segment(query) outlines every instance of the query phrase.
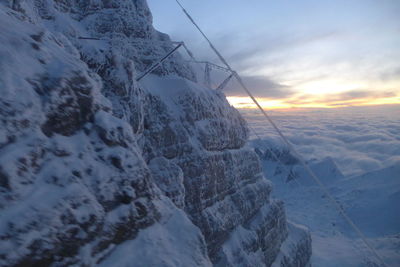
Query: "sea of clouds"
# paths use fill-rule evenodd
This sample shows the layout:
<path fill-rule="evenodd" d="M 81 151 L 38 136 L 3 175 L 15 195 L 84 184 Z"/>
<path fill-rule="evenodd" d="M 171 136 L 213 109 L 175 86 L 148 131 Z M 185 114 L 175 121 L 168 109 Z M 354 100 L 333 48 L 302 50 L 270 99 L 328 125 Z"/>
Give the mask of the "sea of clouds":
<path fill-rule="evenodd" d="M 320 109 L 289 111 L 271 111 L 270 114 L 276 123 L 306 160 L 320 159 L 331 157 L 346 176 L 357 175 L 366 172 L 394 165 L 400 163 L 400 105 L 390 105 L 385 106 L 363 107 L 355 107 L 332 109 Z M 255 139 L 259 137 L 264 140 L 267 144 L 280 147 L 284 146 L 282 142 L 272 128 L 258 110 L 241 109 L 240 111 L 247 121 L 251 129 L 251 138 Z"/>

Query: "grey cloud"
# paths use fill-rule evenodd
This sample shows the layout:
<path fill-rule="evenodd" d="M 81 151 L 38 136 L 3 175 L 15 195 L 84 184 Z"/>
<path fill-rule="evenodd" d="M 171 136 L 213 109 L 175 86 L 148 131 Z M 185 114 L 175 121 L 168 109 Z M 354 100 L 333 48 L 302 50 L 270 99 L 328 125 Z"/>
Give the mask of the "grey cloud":
<path fill-rule="evenodd" d="M 265 56 L 271 55 L 277 52 L 299 47 L 311 43 L 321 41 L 332 38 L 342 38 L 346 33 L 333 30 L 324 31 L 312 33 L 298 33 L 294 32 L 278 33 L 267 33 L 263 32 L 253 33 L 250 36 L 247 32 L 233 31 L 227 32 L 225 31 L 210 37 L 216 46 L 234 67 L 239 71 L 245 70 L 252 66 L 264 66 L 264 62 Z M 175 39 L 183 40 L 199 59 L 206 60 L 216 59 L 214 53 L 209 47 L 207 43 L 197 34 L 186 32 L 183 34 L 178 32 L 170 34 Z"/>
<path fill-rule="evenodd" d="M 284 50 L 293 47 L 297 47 L 299 46 L 332 38 L 336 38 L 345 34 L 337 31 L 326 31 L 328 32 L 323 32 L 311 34 L 306 34 L 296 33 L 298 34 L 289 33 L 276 35 L 273 37 L 263 36 L 253 37 L 246 40 L 245 43 L 248 44 L 247 49 L 244 49 L 231 58 L 239 60 L 259 54 L 259 52 L 270 52 L 278 50 Z"/>
<path fill-rule="evenodd" d="M 295 93 L 290 87 L 276 82 L 264 76 L 243 76 L 242 74 L 242 78 L 246 85 L 255 97 L 268 98 L 286 98 L 291 96 Z M 230 96 L 247 96 L 246 92 L 244 91 L 233 76 L 224 90 L 225 95 Z M 229 74 L 223 71 L 216 70 L 212 70 L 211 74 L 212 84 L 214 88 L 218 87 L 229 75 Z M 197 64 L 193 66 L 197 76 L 197 78 L 200 83 L 204 83 L 204 64 Z"/>
<path fill-rule="evenodd" d="M 384 81 L 387 81 L 396 79 L 400 79 L 400 66 L 393 68 L 384 72 L 380 74 L 380 79 Z"/>
<path fill-rule="evenodd" d="M 394 90 L 390 91 L 385 91 L 357 90 L 353 90 L 347 92 L 335 94 L 331 94 L 320 97 L 316 100 L 319 102 L 328 104 L 332 106 L 354 105 L 357 104 L 364 103 L 366 98 L 379 98 L 394 97 L 398 94 Z M 299 95 L 290 100 L 286 101 L 291 104 L 306 104 L 315 103 L 315 98 L 311 95 Z"/>
<path fill-rule="evenodd" d="M 338 94 L 331 96 L 325 98 L 326 101 L 342 101 L 355 99 L 354 100 L 360 99 L 371 98 L 378 98 L 395 97 L 397 94 L 393 91 L 385 91 L 379 92 L 381 91 L 360 90 L 354 90 L 347 92 Z"/>
<path fill-rule="evenodd" d="M 281 98 L 285 98 L 289 97 L 294 94 L 290 87 L 277 83 L 263 76 L 242 76 L 243 79 L 246 85 L 255 97 L 268 98 L 272 98 L 276 99 Z M 232 81 L 225 91 L 225 94 L 231 96 L 248 96 L 236 81 Z"/>

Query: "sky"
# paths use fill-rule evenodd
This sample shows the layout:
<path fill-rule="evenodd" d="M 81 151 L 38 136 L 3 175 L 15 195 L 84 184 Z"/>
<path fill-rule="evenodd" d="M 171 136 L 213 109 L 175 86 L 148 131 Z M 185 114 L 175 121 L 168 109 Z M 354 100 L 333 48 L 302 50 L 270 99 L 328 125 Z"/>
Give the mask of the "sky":
<path fill-rule="evenodd" d="M 230 63 L 244 78 L 245 82 L 265 108 L 334 107 L 381 104 L 400 104 L 400 0 L 278 0 L 254 0 L 250 1 L 238 0 L 181 0 L 183 5 Z M 198 59 L 220 63 L 200 35 L 178 7 L 174 0 L 147 0 L 153 15 L 155 28 L 170 35 L 173 40 L 184 41 Z M 253 107 L 250 100 L 235 82 L 231 82 L 226 92 L 229 101 L 237 107 Z M 213 72 L 213 80 L 216 86 L 224 77 L 224 73 Z"/>

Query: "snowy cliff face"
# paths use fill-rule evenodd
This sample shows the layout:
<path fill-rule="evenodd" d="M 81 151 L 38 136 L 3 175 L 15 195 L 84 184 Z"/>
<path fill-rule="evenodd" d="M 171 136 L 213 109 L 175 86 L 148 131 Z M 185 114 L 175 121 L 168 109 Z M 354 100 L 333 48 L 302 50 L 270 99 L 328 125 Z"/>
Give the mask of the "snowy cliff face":
<path fill-rule="evenodd" d="M 269 199 L 271 184 L 263 177 L 257 155 L 246 147 L 247 129 L 242 118 L 227 102 L 223 95 L 198 85 L 191 69 L 177 53 L 139 85 L 135 81 L 135 76 L 174 47 L 168 36 L 153 30 L 151 14 L 144 0 L 94 0 L 88 1 L 34 0 L 0 0 L 0 184 L 0 266 L 89 266 L 100 264 L 107 266 L 205 266 L 213 264 L 223 266 L 305 266 L 311 253 L 309 235 L 306 230 L 287 224 L 282 202 Z M 85 40 L 78 37 L 92 37 L 100 40 Z"/>
<path fill-rule="evenodd" d="M 157 178 L 157 184 L 175 204 L 185 210 L 192 222 L 200 228 L 205 238 L 210 259 L 217 266 L 285 266 L 305 266 L 308 262 L 311 252 L 311 241 L 308 231 L 287 223 L 282 201 L 270 200 L 271 185 L 263 176 L 259 161 L 255 152 L 244 146 L 247 139 L 247 129 L 243 120 L 237 111 L 230 107 L 223 95 L 178 77 L 162 78 L 154 76 L 142 83 L 144 90 L 150 94 L 146 102 L 146 113 L 144 123 L 144 157 L 150 160 L 153 176 Z M 176 183 L 171 181 L 182 181 L 181 187 Z M 180 172 L 184 174 L 180 179 Z"/>

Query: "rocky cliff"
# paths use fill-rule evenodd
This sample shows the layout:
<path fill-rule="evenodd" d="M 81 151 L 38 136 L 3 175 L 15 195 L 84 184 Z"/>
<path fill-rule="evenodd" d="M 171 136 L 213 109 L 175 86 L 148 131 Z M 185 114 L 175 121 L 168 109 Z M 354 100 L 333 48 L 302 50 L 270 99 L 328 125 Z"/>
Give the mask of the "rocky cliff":
<path fill-rule="evenodd" d="M 0 266 L 211 266 L 306 266 L 311 253 L 310 237 L 306 229 L 287 223 L 282 202 L 270 199 L 271 184 L 263 177 L 257 155 L 247 145 L 247 127 L 239 113 L 229 105 L 223 94 L 207 89 L 196 83 L 196 78 L 189 65 L 177 53 L 138 85 L 134 78 L 174 46 L 168 36 L 153 29 L 151 15 L 145 0 L 13 0 L 0 0 L 0 196 Z M 99 40 L 81 39 L 88 36 Z"/>

